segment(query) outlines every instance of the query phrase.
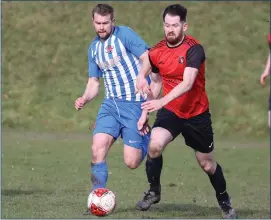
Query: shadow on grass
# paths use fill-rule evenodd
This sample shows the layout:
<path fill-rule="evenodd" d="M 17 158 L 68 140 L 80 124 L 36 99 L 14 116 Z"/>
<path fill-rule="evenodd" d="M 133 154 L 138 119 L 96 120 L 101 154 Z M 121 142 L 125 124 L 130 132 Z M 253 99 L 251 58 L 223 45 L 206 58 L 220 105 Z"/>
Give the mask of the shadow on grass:
<path fill-rule="evenodd" d="M 214 206 L 212 207 L 196 205 L 197 204 L 158 204 L 151 207 L 148 211 L 142 212 L 135 209 L 135 207 L 131 207 L 124 209 L 120 207 L 115 210 L 115 214 L 120 214 L 125 212 L 132 213 L 136 216 L 142 215 L 141 216 L 146 219 L 163 218 L 184 218 L 182 217 L 189 218 L 214 218 L 212 217 L 220 218 L 221 212 L 219 208 Z M 244 209 L 236 209 L 237 214 L 239 219 L 242 218 L 266 218 L 266 219 L 270 218 L 270 214 L 269 210 L 255 210 L 247 208 L 248 209 Z"/>
<path fill-rule="evenodd" d="M 29 195 L 40 194 L 40 193 L 49 195 L 53 193 L 51 192 L 38 189 L 27 190 L 15 189 L 9 189 L 7 190 L 3 189 L 1 190 L 2 196 L 14 196 L 25 195 Z"/>

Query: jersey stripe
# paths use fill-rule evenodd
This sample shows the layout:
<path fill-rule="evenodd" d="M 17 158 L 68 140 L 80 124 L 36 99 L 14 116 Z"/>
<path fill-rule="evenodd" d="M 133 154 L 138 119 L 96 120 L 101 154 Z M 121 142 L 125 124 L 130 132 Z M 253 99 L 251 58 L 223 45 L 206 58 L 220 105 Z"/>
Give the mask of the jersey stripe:
<path fill-rule="evenodd" d="M 109 78 L 113 85 L 114 97 L 121 99 L 121 94 L 120 83 L 119 81 L 116 73 L 112 67 L 110 67 L 106 73 L 108 74 Z M 108 63 L 110 59 L 109 54 L 110 53 L 105 52 L 105 48 L 107 48 L 111 39 L 110 37 L 103 45 L 103 53 L 105 60 L 104 58 L 104 63 Z"/>
<path fill-rule="evenodd" d="M 141 69 L 141 65 L 142 66 L 140 61 L 133 55 L 131 55 L 132 59 L 133 59 L 135 64 L 133 68 L 134 68 L 135 72 L 139 73 Z M 136 96 L 136 101 L 142 101 L 144 100 L 140 93 L 137 93 Z M 134 80 L 134 86 L 136 89 L 136 80 Z"/>
<path fill-rule="evenodd" d="M 129 85 L 129 82 L 128 77 L 131 75 L 127 74 L 128 70 L 126 62 L 124 62 L 123 65 L 119 64 L 117 66 L 118 69 L 121 77 L 122 78 L 125 91 L 126 95 L 126 100 L 130 101 L 132 100 L 131 95 L 131 89 Z M 120 51 L 120 47 L 117 38 L 114 36 L 112 36 L 112 42 L 115 42 L 112 44 L 115 49 L 115 50 L 112 51 L 114 57 L 117 57 L 117 50 Z M 121 56 L 123 56 L 123 53 L 121 53 Z M 119 58 L 122 59 L 122 57 Z"/>
<path fill-rule="evenodd" d="M 113 79 L 112 81 L 112 73 L 111 75 L 109 71 L 105 71 L 104 69 L 104 73 L 108 80 L 108 82 L 110 82 L 112 90 L 112 92 L 111 96 L 116 97 L 117 97 L 117 92 L 116 85 L 114 81 Z M 101 50 L 100 52 L 102 60 L 102 65 L 106 65 L 105 52 L 104 53 L 105 49 L 104 43 L 101 43 Z"/>
<path fill-rule="evenodd" d="M 153 50 L 157 49 L 161 47 L 164 47 L 166 44 L 166 40 L 163 40 L 159 42 L 150 49 Z"/>
<path fill-rule="evenodd" d="M 133 68 L 132 63 L 129 57 L 126 52 L 126 50 L 123 45 L 119 39 L 117 39 L 118 41 L 119 46 L 121 51 L 124 51 L 124 53 L 122 53 L 122 56 L 128 68 L 127 70 L 130 72 L 132 80 L 130 82 L 129 80 L 129 85 L 131 89 L 132 92 L 133 90 L 133 97 L 135 94 L 136 75 L 135 70 Z M 132 101 L 140 101 L 135 98 L 134 98 L 135 100 Z"/>
<path fill-rule="evenodd" d="M 120 92 L 121 92 L 120 96 L 117 97 L 120 99 L 124 98 L 123 97 L 123 94 L 127 93 L 126 92 L 123 86 L 124 82 L 120 75 L 120 71 L 121 72 L 117 65 L 116 66 L 112 65 L 111 64 L 110 70 L 111 68 L 111 71 L 115 73 L 118 81 L 119 82 Z M 112 50 L 112 52 L 109 52 L 108 55 L 111 61 L 112 62 L 113 62 L 112 60 L 118 55 L 115 52 L 115 50 Z M 115 42 L 114 36 L 111 36 L 113 37 L 108 40 L 108 45 L 109 45 L 114 48 L 115 48 L 115 44 L 114 40 Z"/>
<path fill-rule="evenodd" d="M 191 39 L 186 36 L 183 43 L 189 45 L 191 47 L 197 44 L 198 44 L 195 40 Z"/>
<path fill-rule="evenodd" d="M 110 97 L 114 97 L 112 85 L 112 83 L 111 83 L 109 74 L 106 72 L 103 73 L 104 77 L 104 83 L 106 90 L 108 90 L 109 97 L 112 96 Z M 103 43 L 99 42 L 98 52 L 99 58 L 99 63 L 103 63 L 102 56 L 102 44 Z"/>

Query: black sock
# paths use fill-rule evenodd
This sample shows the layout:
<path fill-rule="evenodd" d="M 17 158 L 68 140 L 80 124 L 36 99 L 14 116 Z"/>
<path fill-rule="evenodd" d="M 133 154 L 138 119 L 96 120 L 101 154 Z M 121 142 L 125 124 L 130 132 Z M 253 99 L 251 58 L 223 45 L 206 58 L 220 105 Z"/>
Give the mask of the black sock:
<path fill-rule="evenodd" d="M 163 159 L 162 155 L 156 158 L 150 158 L 149 154 L 147 157 L 146 164 L 146 171 L 148 179 L 148 181 L 150 185 L 150 190 L 155 192 L 160 193 L 161 190 L 160 181 L 161 172 L 163 164 Z"/>
<path fill-rule="evenodd" d="M 218 201 L 225 201 L 229 199 L 229 196 L 227 192 L 226 191 L 226 183 L 221 166 L 217 163 L 217 166 L 215 171 L 213 175 L 208 174 L 210 181 L 212 184 L 212 185 L 216 192 L 216 197 Z"/>

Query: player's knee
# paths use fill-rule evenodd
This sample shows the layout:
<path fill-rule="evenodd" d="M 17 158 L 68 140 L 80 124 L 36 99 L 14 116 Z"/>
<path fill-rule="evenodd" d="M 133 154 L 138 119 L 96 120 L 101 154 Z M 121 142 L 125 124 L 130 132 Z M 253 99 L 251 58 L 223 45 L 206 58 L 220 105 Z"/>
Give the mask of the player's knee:
<path fill-rule="evenodd" d="M 162 153 L 163 147 L 161 143 L 155 139 L 151 139 L 149 146 L 148 153 L 150 157 L 154 158 L 159 157 Z"/>
<path fill-rule="evenodd" d="M 200 165 L 202 169 L 203 169 L 205 173 L 209 174 L 213 174 L 215 171 L 216 167 L 216 163 L 214 161 L 210 160 L 202 160 L 204 161 L 200 161 Z"/>
<path fill-rule="evenodd" d="M 98 163 L 104 161 L 107 153 L 107 147 L 102 145 L 97 144 L 93 144 L 92 147 L 92 162 L 94 163 Z"/>
<path fill-rule="evenodd" d="M 125 165 L 129 168 L 131 169 L 135 169 L 140 165 L 140 161 L 132 159 L 125 159 Z"/>
<path fill-rule="evenodd" d="M 125 145 L 124 146 L 124 162 L 127 167 L 131 169 L 135 169 L 141 164 L 142 158 L 142 150 L 137 148 Z"/>

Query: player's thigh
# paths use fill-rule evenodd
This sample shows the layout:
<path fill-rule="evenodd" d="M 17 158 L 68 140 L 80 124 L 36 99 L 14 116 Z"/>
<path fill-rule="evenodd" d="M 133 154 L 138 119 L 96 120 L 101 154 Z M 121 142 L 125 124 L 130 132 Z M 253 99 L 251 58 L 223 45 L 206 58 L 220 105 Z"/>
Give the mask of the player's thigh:
<path fill-rule="evenodd" d="M 143 103 L 139 102 L 116 102 L 117 108 L 118 106 L 119 114 L 120 114 L 119 121 L 121 125 L 121 136 L 123 140 L 124 146 L 125 144 L 124 151 L 124 159 L 127 165 L 129 161 L 134 161 L 141 162 L 144 158 L 147 153 L 149 138 L 150 134 L 149 133 L 146 135 L 142 136 L 139 132 L 137 127 L 137 123 L 142 113 L 141 104 Z"/>
<path fill-rule="evenodd" d="M 93 133 L 92 153 L 92 157 L 94 161 L 103 161 L 105 158 L 109 149 L 113 143 L 118 137 L 120 133 L 120 124 L 117 119 L 116 121 L 116 117 L 114 114 L 114 109 L 107 102 L 103 102 L 103 103 L 100 108 L 96 119 L 95 126 Z"/>
<path fill-rule="evenodd" d="M 151 132 L 151 135 L 149 145 L 149 152 L 150 156 L 155 157 L 159 156 L 170 142 L 173 140 L 173 137 L 170 131 L 162 127 L 154 127 Z"/>
<path fill-rule="evenodd" d="M 118 119 L 122 127 L 127 128 L 128 128 L 132 131 L 139 133 L 138 131 L 137 124 L 138 121 L 141 116 L 142 112 L 141 106 L 142 102 L 126 102 L 122 101 L 124 102 L 116 102 L 116 105 L 118 109 L 120 117 Z"/>
<path fill-rule="evenodd" d="M 131 163 L 139 165 L 146 155 L 148 151 L 148 146 L 150 138 L 150 134 L 145 135 L 143 136 L 139 134 L 139 132 L 126 127 L 123 127 L 121 131 L 121 135 L 123 140 L 124 146 L 124 160 L 126 164 L 126 165 Z"/>
<path fill-rule="evenodd" d="M 133 146 L 124 145 L 124 149 L 123 154 L 125 164 L 128 168 L 133 169 L 137 168 L 141 163 L 143 159 L 144 159 L 142 155 L 143 149 L 132 147 Z"/>
<path fill-rule="evenodd" d="M 208 110 L 205 112 L 192 118 L 185 120 L 184 125 L 182 130 L 182 134 L 185 140 L 186 145 L 201 153 L 209 153 L 213 151 L 214 147 L 214 136 L 212 127 L 211 116 Z"/>
<path fill-rule="evenodd" d="M 95 126 L 93 131 L 93 135 L 100 133 L 103 133 L 108 134 L 112 136 L 116 139 L 119 137 L 120 133 L 121 125 L 119 121 L 118 120 L 118 115 L 116 107 L 114 105 L 113 101 L 109 100 L 105 100 L 102 104 L 98 112 L 96 119 Z"/>
<path fill-rule="evenodd" d="M 149 150 L 163 150 L 169 142 L 173 141 L 176 137 L 180 134 L 182 126 L 182 121 L 172 112 L 164 108 L 162 108 L 162 109 L 158 111 L 156 117 L 151 133 L 151 140 L 149 146 Z"/>

